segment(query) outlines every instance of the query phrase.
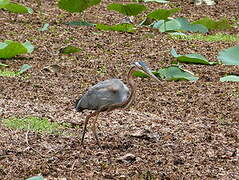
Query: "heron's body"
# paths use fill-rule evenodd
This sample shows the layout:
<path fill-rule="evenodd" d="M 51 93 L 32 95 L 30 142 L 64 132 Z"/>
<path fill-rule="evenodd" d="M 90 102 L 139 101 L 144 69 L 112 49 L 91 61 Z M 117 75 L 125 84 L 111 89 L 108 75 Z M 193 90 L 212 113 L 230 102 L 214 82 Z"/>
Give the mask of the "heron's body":
<path fill-rule="evenodd" d="M 141 70 L 151 77 L 158 81 L 160 81 L 143 62 L 134 62 L 128 73 L 128 83 L 131 90 L 130 94 L 128 88 L 121 80 L 117 79 L 112 79 L 103 81 L 98 83 L 90 88 L 76 103 L 76 110 L 80 112 L 85 109 L 94 110 L 96 111 L 87 116 L 85 120 L 82 138 L 80 143 L 83 144 L 84 138 L 86 131 L 87 125 L 90 118 L 94 116 L 97 117 L 93 121 L 93 125 L 92 129 L 98 145 L 100 146 L 95 126 L 99 113 L 103 111 L 109 111 L 113 110 L 117 108 L 129 107 L 132 103 L 134 99 L 135 95 L 135 91 L 136 87 L 133 80 L 133 72 L 137 70 Z"/>
<path fill-rule="evenodd" d="M 102 81 L 93 86 L 77 101 L 76 105 L 76 109 L 79 113 L 85 109 L 92 110 L 98 110 L 103 107 L 106 109 L 102 109 L 102 111 L 107 109 L 107 107 L 109 107 L 114 104 L 118 104 L 123 102 L 126 101 L 129 94 L 129 90 L 128 88 L 121 80 L 117 79 L 112 79 L 108 80 Z"/>

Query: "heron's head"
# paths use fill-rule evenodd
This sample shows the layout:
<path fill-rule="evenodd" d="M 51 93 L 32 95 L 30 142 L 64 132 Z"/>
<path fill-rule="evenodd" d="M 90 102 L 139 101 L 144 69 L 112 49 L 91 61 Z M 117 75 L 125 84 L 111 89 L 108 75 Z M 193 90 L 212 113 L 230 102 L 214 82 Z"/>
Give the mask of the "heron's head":
<path fill-rule="evenodd" d="M 135 63 L 134 61 L 133 66 L 137 68 L 137 70 L 141 71 L 141 72 L 145 73 L 150 77 L 154 79 L 159 82 L 161 82 L 152 72 L 152 71 L 144 62 L 140 61 L 136 62 Z"/>

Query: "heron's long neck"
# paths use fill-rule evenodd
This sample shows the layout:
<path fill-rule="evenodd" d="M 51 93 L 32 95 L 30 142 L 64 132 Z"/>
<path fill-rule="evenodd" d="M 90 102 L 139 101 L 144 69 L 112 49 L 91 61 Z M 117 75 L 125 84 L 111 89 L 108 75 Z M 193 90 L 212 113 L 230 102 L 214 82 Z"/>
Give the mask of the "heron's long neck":
<path fill-rule="evenodd" d="M 133 79 L 133 75 L 132 75 L 135 70 L 135 67 L 133 67 L 129 70 L 128 74 L 127 79 L 128 77 L 128 83 L 130 87 L 131 91 L 131 92 L 128 98 L 123 102 L 118 104 L 114 104 L 107 108 L 109 109 L 106 110 L 110 111 L 117 108 L 124 108 L 124 107 L 128 108 L 131 104 L 134 99 L 136 86 L 135 85 Z"/>
<path fill-rule="evenodd" d="M 133 67 L 129 70 L 128 74 L 127 79 L 128 77 L 128 83 L 130 87 L 131 91 L 129 96 L 128 98 L 124 103 L 124 104 L 126 107 L 127 108 L 130 106 L 134 99 L 136 90 L 136 86 L 133 79 L 133 72 L 135 71 L 135 67 Z"/>

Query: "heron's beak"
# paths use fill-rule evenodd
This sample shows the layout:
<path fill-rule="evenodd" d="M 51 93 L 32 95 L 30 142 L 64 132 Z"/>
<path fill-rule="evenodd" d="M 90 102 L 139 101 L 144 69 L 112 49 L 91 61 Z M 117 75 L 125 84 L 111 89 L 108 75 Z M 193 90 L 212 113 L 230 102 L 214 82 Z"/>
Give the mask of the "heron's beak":
<path fill-rule="evenodd" d="M 151 69 L 150 69 L 146 66 L 143 67 L 143 72 L 144 72 L 150 77 L 156 80 L 156 81 L 161 83 L 161 81 L 152 73 Z"/>

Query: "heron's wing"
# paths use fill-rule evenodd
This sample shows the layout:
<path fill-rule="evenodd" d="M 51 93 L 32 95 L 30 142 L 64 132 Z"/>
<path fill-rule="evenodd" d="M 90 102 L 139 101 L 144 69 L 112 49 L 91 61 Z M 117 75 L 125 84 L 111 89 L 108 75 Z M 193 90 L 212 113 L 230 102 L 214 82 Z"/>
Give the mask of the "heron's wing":
<path fill-rule="evenodd" d="M 111 79 L 113 80 L 109 80 L 103 81 L 95 85 L 88 90 L 85 95 L 83 95 L 77 105 L 77 108 L 86 109 L 99 110 L 100 108 L 110 106 L 110 105 L 123 102 L 127 97 L 128 95 L 128 88 L 124 85 L 122 81 L 115 79 Z"/>

